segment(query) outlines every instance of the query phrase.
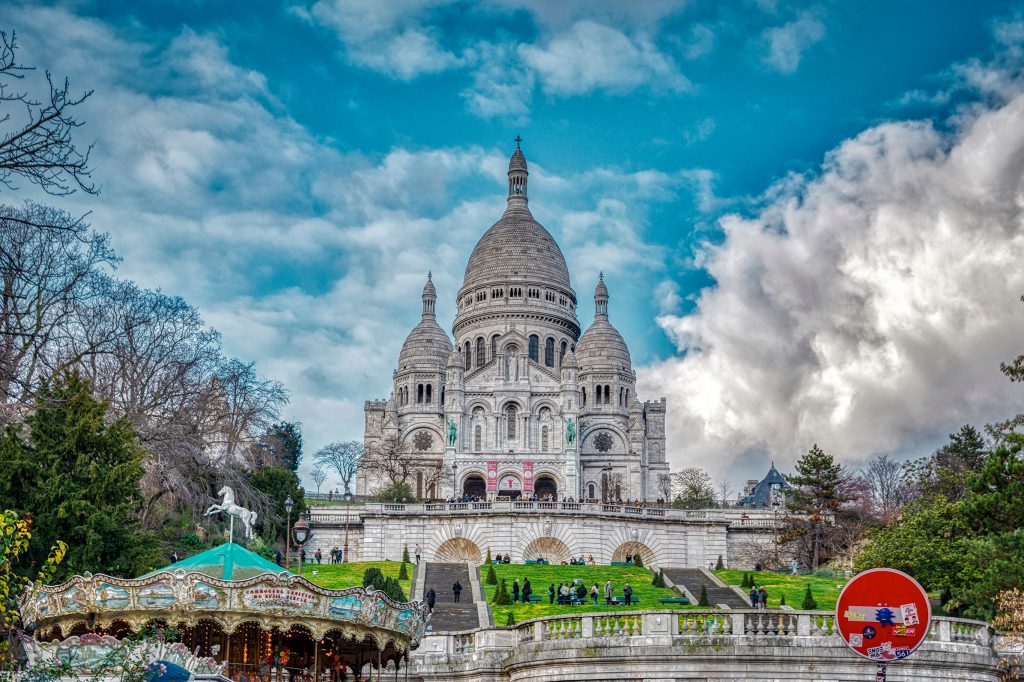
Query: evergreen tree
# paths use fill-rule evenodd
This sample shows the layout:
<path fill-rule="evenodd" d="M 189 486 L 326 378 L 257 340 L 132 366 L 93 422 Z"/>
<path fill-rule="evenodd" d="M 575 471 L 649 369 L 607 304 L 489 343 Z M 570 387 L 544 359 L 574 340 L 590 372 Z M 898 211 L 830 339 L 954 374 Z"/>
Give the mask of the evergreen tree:
<path fill-rule="evenodd" d="M 663 571 L 660 568 L 654 575 L 652 581 L 652 586 L 662 588 L 666 587 Z"/>
<path fill-rule="evenodd" d="M 780 606 L 784 606 L 786 605 L 785 596 L 784 594 L 783 594 L 780 599 Z"/>
<path fill-rule="evenodd" d="M 488 546 L 485 563 L 488 565 L 492 564 L 492 557 L 490 548 Z"/>
<path fill-rule="evenodd" d="M 812 593 L 810 584 L 808 584 L 804 595 L 802 606 L 802 610 L 817 610 L 817 604 Z"/>
<path fill-rule="evenodd" d="M 25 431 L 11 425 L 0 437 L 0 497 L 7 508 L 32 515 L 32 542 L 26 554 L 26 566 L 44 566 L 51 547 L 64 540 L 68 548 L 66 559 L 56 568 L 55 580 L 86 571 L 133 577 L 162 563 L 154 536 L 140 531 L 137 515 L 142 503 L 140 488 L 145 453 L 136 443 L 136 433 L 126 417 L 107 423 L 108 405 L 93 398 L 89 384 L 76 372 L 65 372 L 53 377 L 38 393 L 32 413 L 25 419 Z"/>
<path fill-rule="evenodd" d="M 261 446 L 275 466 L 284 468 L 297 473 L 302 457 L 302 444 L 301 424 L 294 422 L 281 422 L 271 426 L 260 440 Z"/>
<path fill-rule="evenodd" d="M 633 566 L 638 567 L 643 567 L 644 565 L 642 558 L 638 551 L 633 557 Z"/>
<path fill-rule="evenodd" d="M 966 498 L 970 493 L 968 481 L 971 475 L 982 467 L 986 460 L 989 448 L 983 436 L 973 426 L 965 425 L 956 434 L 950 434 L 948 443 L 929 456 L 908 464 L 908 479 L 917 496 L 928 499 L 943 498 L 953 502 Z"/>
<path fill-rule="evenodd" d="M 718 570 L 722 570 L 724 569 L 724 565 L 722 557 L 722 555 L 718 555 L 717 561 L 715 565 L 715 569 Z"/>
<path fill-rule="evenodd" d="M 706 585 L 702 583 L 699 597 L 698 606 L 707 607 L 709 606 L 709 603 L 706 589 Z"/>
<path fill-rule="evenodd" d="M 399 576 L 398 575 L 399 580 L 408 580 L 409 576 L 408 577 L 407 562 L 402 562 L 400 567 Z"/>
<path fill-rule="evenodd" d="M 511 611 L 507 613 L 506 626 L 514 626 L 516 623 L 515 617 Z"/>
<path fill-rule="evenodd" d="M 499 583 L 494 595 L 491 603 L 495 605 L 508 605 L 512 604 L 512 601 L 506 585 L 506 581 L 503 577 Z"/>
<path fill-rule="evenodd" d="M 284 545 L 284 535 L 289 530 L 285 527 L 288 518 L 285 501 L 290 495 L 294 504 L 290 517 L 292 523 L 308 508 L 304 498 L 304 490 L 296 473 L 285 467 L 271 467 L 249 472 L 248 482 L 251 487 L 267 495 L 272 503 L 272 514 L 268 514 L 262 520 L 264 538 L 272 545 Z"/>
<path fill-rule="evenodd" d="M 406 544 L 403 548 L 402 563 L 410 563 L 410 557 L 408 547 Z"/>
<path fill-rule="evenodd" d="M 489 585 L 494 585 L 498 584 L 498 582 L 495 569 L 493 564 L 488 564 L 488 569 L 485 580 L 485 583 Z"/>
<path fill-rule="evenodd" d="M 807 562 L 812 570 L 819 567 L 824 550 L 832 548 L 834 538 L 838 536 L 839 515 L 844 505 L 853 499 L 849 476 L 830 454 L 826 453 L 815 444 L 796 464 L 797 474 L 787 477 L 793 488 L 789 504 L 790 514 L 785 540 L 800 540 L 807 554 Z"/>

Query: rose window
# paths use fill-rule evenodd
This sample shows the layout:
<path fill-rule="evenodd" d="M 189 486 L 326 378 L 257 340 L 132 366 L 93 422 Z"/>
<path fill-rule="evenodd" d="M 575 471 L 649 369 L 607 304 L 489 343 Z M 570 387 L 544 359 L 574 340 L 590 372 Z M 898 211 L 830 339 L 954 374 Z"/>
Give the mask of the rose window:
<path fill-rule="evenodd" d="M 413 444 L 416 450 L 421 451 L 426 451 L 430 449 L 433 443 L 433 439 L 430 433 L 426 431 L 418 431 L 413 438 Z"/>
<path fill-rule="evenodd" d="M 608 452 L 612 447 L 614 443 L 611 435 L 605 432 L 601 432 L 595 437 L 593 442 L 596 449 L 601 453 Z"/>

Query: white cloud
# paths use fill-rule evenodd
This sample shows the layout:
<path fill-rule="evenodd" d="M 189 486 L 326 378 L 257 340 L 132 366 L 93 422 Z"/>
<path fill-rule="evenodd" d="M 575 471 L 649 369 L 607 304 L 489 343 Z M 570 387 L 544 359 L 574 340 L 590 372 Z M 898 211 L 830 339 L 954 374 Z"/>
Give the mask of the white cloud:
<path fill-rule="evenodd" d="M 717 284 L 701 293 L 692 315 L 663 315 L 658 321 L 677 343 L 681 355 L 640 371 L 643 393 L 669 396 L 669 435 L 676 465 L 698 462 L 720 477 L 752 472 L 750 460 L 773 458 L 785 469 L 815 441 L 850 464 L 887 451 L 920 454 L 962 424 L 999 420 L 1024 409 L 1024 394 L 999 373 L 999 363 L 1020 353 L 1024 329 L 1024 268 L 1024 94 L 1018 81 L 1016 93 L 999 105 L 972 112 L 946 134 L 922 122 L 887 123 L 867 130 L 831 152 L 817 178 L 789 178 L 766 194 L 768 204 L 754 217 L 727 216 L 721 222 L 725 242 L 702 249 L 701 263 Z"/>
<path fill-rule="evenodd" d="M 690 88 L 691 84 L 670 59 L 659 51 L 648 36 L 640 35 L 629 37 L 619 30 L 588 20 L 576 22 L 568 31 L 556 35 L 545 45 L 522 45 L 519 50 L 523 62 L 535 71 L 545 92 L 563 96 L 584 94 L 596 90 L 605 90 L 622 93 L 645 85 L 655 90 L 684 91 Z"/>
<path fill-rule="evenodd" d="M 449 3 L 444 0 L 400 0 L 385 2 L 374 0 L 319 0 L 310 9 L 294 8 L 295 13 L 307 19 L 326 25 L 335 31 L 344 47 L 345 53 L 351 62 L 403 80 L 411 80 L 423 74 L 438 73 L 458 66 L 462 63 L 460 57 L 443 46 L 439 37 L 440 31 L 428 25 L 429 13 Z"/>
<path fill-rule="evenodd" d="M 764 64 L 783 74 L 792 74 L 798 69 L 804 52 L 824 38 L 825 34 L 825 26 L 812 12 L 805 12 L 797 18 L 781 26 L 765 30 L 762 36 L 766 51 L 762 58 Z"/>
<path fill-rule="evenodd" d="M 471 112 L 483 118 L 501 118 L 517 123 L 525 123 L 528 119 L 536 78 L 533 71 L 522 67 L 515 46 L 511 44 L 480 43 L 473 51 L 473 58 L 477 65 L 474 71 L 472 86 L 460 93 Z"/>

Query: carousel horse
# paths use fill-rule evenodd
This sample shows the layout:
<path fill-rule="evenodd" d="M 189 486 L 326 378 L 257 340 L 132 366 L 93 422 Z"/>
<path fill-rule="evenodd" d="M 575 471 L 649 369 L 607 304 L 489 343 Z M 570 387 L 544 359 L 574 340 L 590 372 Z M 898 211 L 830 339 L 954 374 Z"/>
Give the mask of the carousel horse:
<path fill-rule="evenodd" d="M 224 486 L 218 493 L 222 498 L 221 504 L 217 504 L 211 505 L 205 513 L 205 517 L 215 513 L 222 512 L 232 516 L 237 516 L 243 523 L 245 530 L 245 538 L 252 538 L 252 528 L 256 521 L 257 517 L 257 513 L 240 506 L 235 503 L 233 489 L 228 486 Z"/>

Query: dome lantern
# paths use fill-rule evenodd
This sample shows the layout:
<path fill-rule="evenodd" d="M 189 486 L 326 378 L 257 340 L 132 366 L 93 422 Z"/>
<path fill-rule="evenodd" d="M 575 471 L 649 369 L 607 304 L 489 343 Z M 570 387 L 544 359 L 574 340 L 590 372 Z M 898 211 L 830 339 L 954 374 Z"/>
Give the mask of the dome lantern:
<path fill-rule="evenodd" d="M 422 293 L 422 300 L 423 304 L 422 315 L 423 318 L 435 318 L 436 290 L 432 282 L 432 273 L 428 271 L 428 278 Z"/>
<path fill-rule="evenodd" d="M 509 162 L 508 175 L 508 183 L 509 189 L 508 200 L 509 204 L 516 203 L 524 205 L 528 202 L 527 191 L 527 183 L 528 173 L 526 159 L 520 148 L 521 138 L 518 134 L 515 140 L 516 144 L 516 148 Z"/>

